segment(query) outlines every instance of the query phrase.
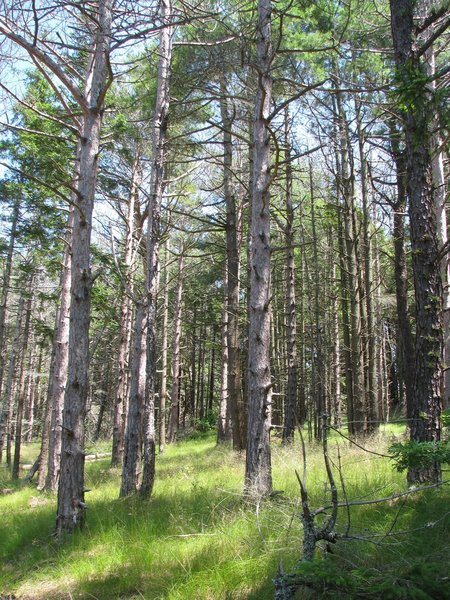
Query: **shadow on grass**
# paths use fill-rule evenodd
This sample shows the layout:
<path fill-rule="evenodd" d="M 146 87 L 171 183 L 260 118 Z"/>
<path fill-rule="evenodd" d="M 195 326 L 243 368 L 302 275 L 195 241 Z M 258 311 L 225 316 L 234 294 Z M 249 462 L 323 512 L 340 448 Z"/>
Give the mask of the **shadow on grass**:
<path fill-rule="evenodd" d="M 163 544 L 169 547 L 181 542 L 184 536 L 196 535 L 206 529 L 221 526 L 240 505 L 240 498 L 196 485 L 196 478 L 186 479 L 185 474 L 191 470 L 192 454 L 182 456 L 163 456 L 158 459 L 158 483 L 153 497 L 146 502 L 136 498 L 111 498 L 111 484 L 118 489 L 117 472 L 109 470 L 109 460 L 87 465 L 87 480 L 89 487 L 96 490 L 91 502 L 85 531 L 74 533 L 58 544 L 51 536 L 55 520 L 56 498 L 40 494 L 30 486 L 16 489 L 8 499 L 8 506 L 0 523 L 0 552 L 3 559 L 0 581 L 0 593 L 8 593 L 25 585 L 27 590 L 33 588 L 33 580 L 39 588 L 39 580 L 65 578 L 70 582 L 70 593 L 78 593 L 83 597 L 114 598 L 134 592 L 143 580 L 146 588 L 154 586 L 161 598 L 177 577 L 177 572 L 185 573 L 178 558 L 160 561 L 151 557 L 151 548 Z M 222 465 L 224 455 L 214 455 L 214 447 L 207 447 L 195 452 L 196 471 L 200 470 L 205 478 Z M 25 592 L 25 598 L 62 598 L 65 593 L 62 588 L 54 591 L 44 585 L 46 591 Z M 188 561 L 193 572 L 199 569 L 204 558 L 194 558 L 198 554 L 207 557 L 209 550 L 195 549 Z M 102 500 L 98 498 L 103 485 L 111 499 Z M 144 567 L 142 554 L 156 575 L 149 579 L 149 568 Z M 176 484 L 169 494 L 164 487 L 165 480 Z M 98 576 L 92 570 L 92 566 L 99 561 Z M 77 561 L 81 563 L 80 570 L 73 566 Z M 159 562 L 165 566 L 162 572 Z M 179 479 L 183 486 L 176 485 Z M 118 552 L 117 561 L 113 556 Z"/>
<path fill-rule="evenodd" d="M 0 520 L 0 546 L 5 559 L 0 584 L 0 595 L 22 587 L 24 599 L 43 600 L 78 598 L 105 600 L 144 598 L 151 600 L 265 600 L 273 597 L 273 580 L 280 557 L 286 569 L 300 557 L 300 540 L 296 538 L 289 549 L 270 540 L 274 503 L 261 507 L 262 519 L 266 519 L 263 535 L 255 522 L 255 517 L 236 492 L 228 492 L 217 484 L 220 469 L 226 464 L 234 469 L 219 475 L 230 485 L 237 485 L 237 470 L 242 466 L 231 452 L 208 444 L 186 443 L 157 458 L 157 479 L 153 497 L 145 501 L 135 498 L 118 499 L 118 471 L 109 469 L 109 460 L 103 460 L 87 465 L 87 481 L 92 490 L 86 529 L 68 537 L 58 545 L 50 537 L 55 517 L 55 499 L 43 496 L 44 505 L 29 505 L 37 491 L 17 489 L 18 505 L 0 499 L 8 509 Z M 368 527 L 397 535 L 375 540 L 377 544 L 359 541 L 339 542 L 328 559 L 343 571 L 368 570 L 376 577 L 394 577 L 418 561 L 434 561 L 443 578 L 450 560 L 448 488 L 437 491 L 421 493 L 404 500 L 352 509 L 352 533 L 369 533 Z M 340 515 L 340 530 L 345 531 L 345 509 Z M 436 526 L 423 527 L 428 522 Z"/>

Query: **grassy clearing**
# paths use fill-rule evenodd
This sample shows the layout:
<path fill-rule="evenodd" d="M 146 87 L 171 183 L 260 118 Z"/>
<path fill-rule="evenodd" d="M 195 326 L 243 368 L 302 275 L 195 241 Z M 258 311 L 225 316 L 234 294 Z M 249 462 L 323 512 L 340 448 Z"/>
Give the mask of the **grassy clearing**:
<path fill-rule="evenodd" d="M 6 470 L 0 470 L 0 487 L 12 488 L 15 492 L 0 497 L 0 594 L 14 593 L 17 598 L 32 600 L 79 598 L 105 600 L 119 599 L 180 600 L 265 600 L 273 597 L 272 579 L 281 560 L 286 571 L 292 569 L 300 556 L 301 536 L 298 491 L 294 470 L 302 467 L 300 445 L 287 449 L 273 445 L 274 488 L 282 493 L 256 507 L 241 500 L 244 460 L 227 448 L 216 447 L 213 435 L 200 439 L 178 443 L 157 459 L 158 476 L 153 496 L 149 501 L 118 499 L 119 471 L 110 469 L 108 459 L 87 463 L 87 486 L 93 490 L 88 495 L 89 512 L 87 528 L 57 544 L 50 537 L 55 517 L 55 497 L 40 494 L 32 487 L 13 486 L 6 478 Z M 422 563 L 434 565 L 442 594 L 446 594 L 444 576 L 450 559 L 448 501 L 448 488 L 387 503 L 351 508 L 350 532 L 361 537 L 374 533 L 380 535 L 369 543 L 359 540 L 338 542 L 329 556 L 322 547 L 317 553 L 329 572 L 347 570 L 375 580 L 392 579 Z M 386 496 L 405 489 L 404 476 L 393 472 L 389 461 L 364 453 L 341 440 L 339 444 L 347 494 L 353 500 Z M 313 445 L 308 449 L 308 484 L 312 507 L 329 503 L 328 485 L 325 479 L 320 448 Z M 398 428 L 392 428 L 368 443 L 373 448 L 385 448 L 392 438 L 401 434 Z M 347 515 L 344 509 L 340 515 L 339 530 L 346 531 Z M 336 463 L 337 457 L 335 441 L 329 444 Z M 380 537 L 388 532 L 393 533 L 403 530 L 411 532 Z M 436 524 L 423 529 L 425 523 Z M 32 461 L 32 450 L 26 460 Z"/>

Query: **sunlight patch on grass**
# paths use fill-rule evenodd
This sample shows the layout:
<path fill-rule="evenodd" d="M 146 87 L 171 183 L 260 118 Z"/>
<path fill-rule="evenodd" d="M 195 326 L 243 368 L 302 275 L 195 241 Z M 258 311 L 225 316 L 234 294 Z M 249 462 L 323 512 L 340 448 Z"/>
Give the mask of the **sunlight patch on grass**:
<path fill-rule="evenodd" d="M 284 448 L 276 441 L 273 448 L 274 488 L 281 493 L 256 505 L 242 499 L 244 457 L 225 447 L 216 447 L 214 436 L 204 439 L 184 442 L 168 447 L 165 454 L 157 457 L 157 478 L 152 498 L 144 501 L 138 498 L 118 499 L 120 471 L 109 467 L 108 458 L 87 464 L 86 485 L 93 490 L 86 494 L 88 512 L 86 528 L 57 544 L 51 537 L 55 516 L 55 497 L 38 494 L 33 487 L 12 487 L 14 492 L 0 498 L 1 523 L 0 550 L 3 560 L 0 567 L 0 593 L 14 593 L 22 600 L 63 600 L 70 598 L 176 600 L 263 600 L 273 597 L 273 579 L 280 559 L 288 572 L 301 556 L 302 533 L 298 484 L 294 471 L 303 472 L 301 445 L 297 442 L 290 448 Z M 338 543 L 331 558 L 344 568 L 353 565 L 376 569 L 391 569 L 391 564 L 410 565 L 416 555 L 448 559 L 449 518 L 434 527 L 413 534 L 383 539 L 383 547 L 360 541 Z M 441 491 L 385 504 L 351 508 L 351 532 L 360 535 L 370 532 L 379 535 L 391 530 L 413 529 L 447 511 L 448 492 Z M 394 471 L 388 459 L 366 454 L 339 439 L 339 449 L 346 494 L 350 500 L 374 498 L 406 489 L 404 477 Z M 307 467 L 308 490 L 312 509 L 330 503 L 330 489 L 325 474 L 320 446 L 308 446 Z M 382 454 L 390 440 L 374 436 L 363 444 Z M 335 439 L 330 445 L 330 454 L 339 488 L 337 444 Z M 347 529 L 346 510 L 340 510 L 338 527 L 342 533 Z"/>

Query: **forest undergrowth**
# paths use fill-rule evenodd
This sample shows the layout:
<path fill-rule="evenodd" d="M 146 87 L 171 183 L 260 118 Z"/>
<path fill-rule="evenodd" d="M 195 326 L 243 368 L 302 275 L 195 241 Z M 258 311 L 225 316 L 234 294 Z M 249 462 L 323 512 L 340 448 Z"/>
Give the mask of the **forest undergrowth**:
<path fill-rule="evenodd" d="M 273 582 L 281 563 L 285 572 L 292 572 L 301 557 L 300 499 L 296 471 L 303 472 L 301 443 L 285 449 L 275 440 L 273 462 L 274 490 L 272 497 L 257 504 L 242 498 L 244 458 L 227 447 L 216 445 L 213 433 L 169 446 L 164 454 L 157 457 L 157 478 L 152 499 L 118 498 L 120 471 L 109 468 L 109 458 L 87 463 L 88 513 L 86 528 L 56 543 L 51 534 L 55 523 L 56 497 L 39 493 L 33 485 L 13 484 L 5 468 L 0 469 L 0 598 L 27 600 L 115 599 L 184 600 L 263 600 L 275 597 Z M 333 547 L 321 546 L 305 575 L 315 584 L 298 592 L 296 598 L 450 599 L 448 568 L 450 561 L 450 533 L 449 486 L 392 499 L 385 502 L 340 509 L 336 530 L 352 539 L 338 541 Z M 407 490 L 404 474 L 397 473 L 389 459 L 366 453 L 333 433 L 328 446 L 339 482 L 338 446 L 342 477 L 338 500 L 360 501 L 392 496 Z M 331 503 L 320 445 L 307 445 L 307 485 L 312 509 Z M 370 449 L 382 453 L 402 432 L 393 426 L 362 443 Z M 31 461 L 38 448 L 30 444 L 24 458 Z M 106 446 L 89 449 L 103 452 Z"/>

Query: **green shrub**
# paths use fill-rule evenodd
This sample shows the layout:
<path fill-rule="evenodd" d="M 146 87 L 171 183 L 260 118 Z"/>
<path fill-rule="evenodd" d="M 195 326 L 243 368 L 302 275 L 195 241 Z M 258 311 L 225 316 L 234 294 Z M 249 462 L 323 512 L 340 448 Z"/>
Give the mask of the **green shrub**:
<path fill-rule="evenodd" d="M 396 469 L 401 472 L 407 469 L 432 467 L 435 463 L 442 465 L 450 462 L 450 440 L 444 440 L 437 442 L 420 442 L 410 441 L 403 443 L 397 443 L 390 446 L 388 451 L 395 463 Z"/>

